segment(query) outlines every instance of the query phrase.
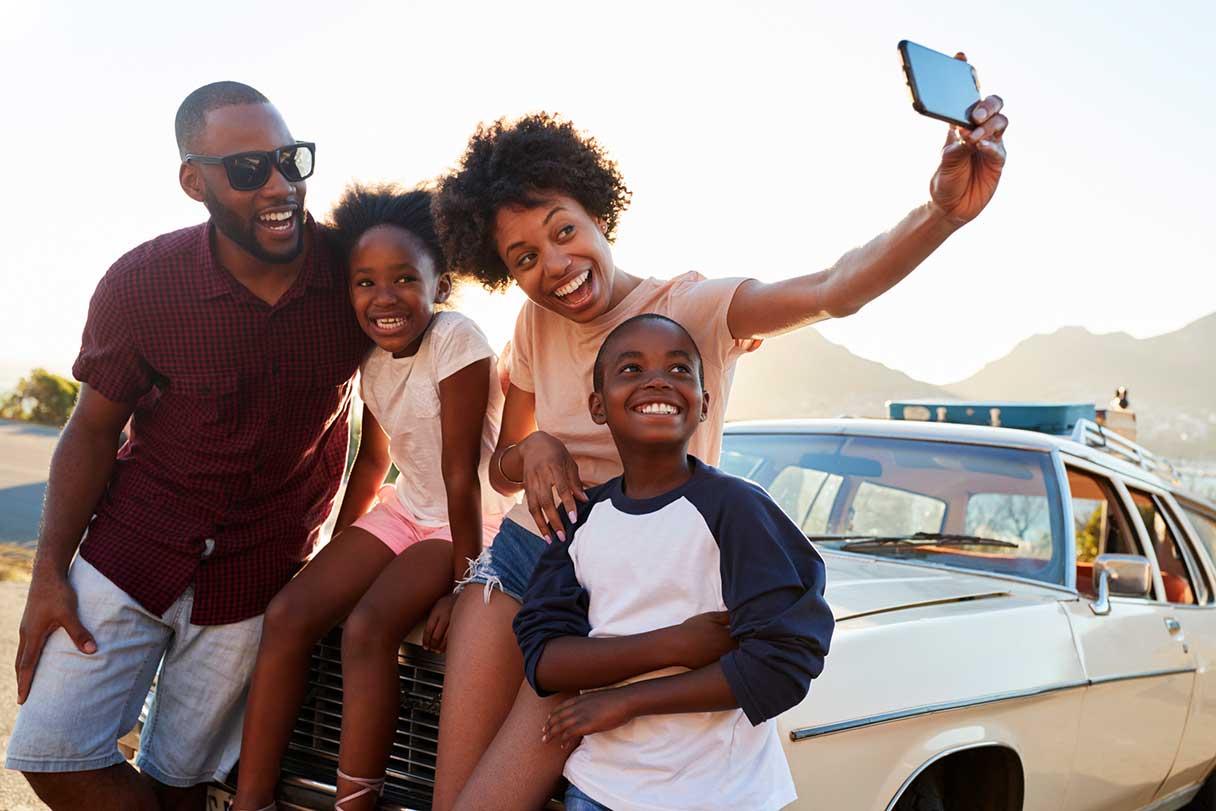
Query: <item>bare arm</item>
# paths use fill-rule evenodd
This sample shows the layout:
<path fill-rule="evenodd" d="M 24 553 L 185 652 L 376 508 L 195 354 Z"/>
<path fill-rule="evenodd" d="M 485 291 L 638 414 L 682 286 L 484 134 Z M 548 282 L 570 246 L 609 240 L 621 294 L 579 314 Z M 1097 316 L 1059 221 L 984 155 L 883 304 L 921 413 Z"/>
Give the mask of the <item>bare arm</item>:
<path fill-rule="evenodd" d="M 370 509 L 384 480 L 391 463 L 388 451 L 388 438 L 366 403 L 363 408 L 360 442 L 335 524 L 334 535 L 340 533 Z"/>
<path fill-rule="evenodd" d="M 132 406 L 109 400 L 87 384 L 83 384 L 77 405 L 63 432 L 52 457 L 32 581 L 20 627 L 15 666 L 18 686 L 18 704 L 25 701 L 46 639 L 56 628 L 63 627 L 83 653 L 93 653 L 97 645 L 80 623 L 76 609 L 76 597 L 67 579 L 68 568 L 112 472 L 121 432 L 132 411 Z"/>
<path fill-rule="evenodd" d="M 481 441 L 489 395 L 491 359 L 487 358 L 475 362 L 440 381 L 442 444 L 442 471 L 447 499 L 449 520 L 453 542 L 453 582 L 462 578 L 469 562 L 478 558 L 482 547 L 482 518 L 480 480 L 478 474 L 481 450 Z"/>
<path fill-rule="evenodd" d="M 827 318 L 851 315 L 901 281 L 961 226 L 978 215 L 994 195 L 1006 158 L 1002 137 L 1008 122 L 1001 112 L 1003 101 L 997 96 L 989 96 L 971 112 L 977 126 L 969 131 L 951 127 L 930 187 L 930 201 L 915 209 L 893 228 L 841 257 L 831 269 L 769 284 L 750 279 L 739 286 L 728 310 L 728 328 L 735 339 L 763 338 L 778 335 Z"/>
<path fill-rule="evenodd" d="M 730 634 L 728 612 L 710 612 L 692 617 L 681 624 L 645 633 L 627 636 L 594 638 L 578 636 L 566 636 L 553 639 L 546 644 L 536 669 L 536 684 L 548 692 L 567 692 L 608 686 L 633 677 L 672 666 L 686 667 L 693 670 L 717 661 L 737 645 Z"/>
<path fill-rule="evenodd" d="M 561 704 L 547 719 L 542 734 L 542 741 L 560 738 L 563 748 L 586 734 L 610 730 L 641 716 L 647 715 L 721 711 L 738 708 L 738 703 L 718 661 L 701 668 L 680 674 L 635 682 L 622 687 L 588 693 L 571 698 Z"/>

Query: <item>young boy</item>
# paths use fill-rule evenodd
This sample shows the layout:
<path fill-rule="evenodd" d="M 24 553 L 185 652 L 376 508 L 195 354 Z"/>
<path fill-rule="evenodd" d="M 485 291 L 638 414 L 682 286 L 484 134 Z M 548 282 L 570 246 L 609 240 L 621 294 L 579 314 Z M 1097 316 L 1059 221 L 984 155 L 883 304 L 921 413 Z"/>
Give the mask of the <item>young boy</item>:
<path fill-rule="evenodd" d="M 594 422 L 608 425 L 623 465 L 624 474 L 588 491 L 589 502 L 581 504 L 569 543 L 553 543 L 541 558 L 514 626 L 523 654 L 527 679 L 540 695 L 603 688 L 565 701 L 547 719 L 542 738 L 570 745 L 584 737 L 565 765 L 568 810 L 651 811 L 655 809 L 779 809 L 797 798 L 772 718 L 801 701 L 824 665 L 834 621 L 823 596 L 825 573 L 822 561 L 803 535 L 761 488 L 709 466 L 686 453 L 691 435 L 709 410 L 699 350 L 684 327 L 660 315 L 641 315 L 627 320 L 608 335 L 595 362 L 589 408 Z M 736 648 L 701 668 L 638 672 L 641 651 L 663 629 L 708 611 L 727 611 Z M 605 645 L 620 651 L 605 668 Z"/>

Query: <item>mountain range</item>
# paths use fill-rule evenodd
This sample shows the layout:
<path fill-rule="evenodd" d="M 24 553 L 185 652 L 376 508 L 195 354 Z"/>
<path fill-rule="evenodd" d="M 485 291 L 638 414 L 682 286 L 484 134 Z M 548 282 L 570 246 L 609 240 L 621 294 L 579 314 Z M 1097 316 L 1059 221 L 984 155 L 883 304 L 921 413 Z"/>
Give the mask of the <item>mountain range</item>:
<path fill-rule="evenodd" d="M 964 380 L 940 386 L 921 382 L 883 365 L 860 357 L 829 341 L 812 328 L 768 340 L 760 350 L 739 360 L 728 411 L 728 419 L 854 416 L 886 416 L 886 400 L 925 398 L 1018 401 L 1093 402 L 1104 408 L 1117 386 L 1126 386 L 1138 421 L 1140 443 L 1175 459 L 1210 460 L 1216 456 L 1216 312 L 1173 332 L 1141 340 L 1124 333 L 1094 334 L 1081 327 L 1067 327 L 1023 340 L 1010 352 Z"/>

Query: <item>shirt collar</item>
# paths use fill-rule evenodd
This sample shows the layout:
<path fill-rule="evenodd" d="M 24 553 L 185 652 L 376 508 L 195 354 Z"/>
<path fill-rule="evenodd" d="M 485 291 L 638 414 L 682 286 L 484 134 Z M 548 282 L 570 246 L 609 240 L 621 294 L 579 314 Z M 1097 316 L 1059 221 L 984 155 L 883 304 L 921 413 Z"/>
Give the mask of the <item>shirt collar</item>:
<path fill-rule="evenodd" d="M 199 298 L 207 300 L 233 293 L 239 284 L 220 264 L 212 246 L 212 232 L 215 226 L 209 221 L 200 228 L 196 254 L 199 270 L 197 275 Z M 309 213 L 305 212 L 305 227 L 310 231 L 312 247 L 307 251 L 301 271 L 306 286 L 316 288 L 333 288 L 335 281 L 335 275 L 340 271 L 326 236 Z"/>

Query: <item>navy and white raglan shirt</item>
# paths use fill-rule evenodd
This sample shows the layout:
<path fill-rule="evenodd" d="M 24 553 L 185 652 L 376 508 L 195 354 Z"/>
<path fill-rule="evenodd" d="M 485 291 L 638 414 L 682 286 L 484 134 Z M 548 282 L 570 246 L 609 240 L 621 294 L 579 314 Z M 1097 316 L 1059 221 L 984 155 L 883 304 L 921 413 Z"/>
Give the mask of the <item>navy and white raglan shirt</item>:
<path fill-rule="evenodd" d="M 548 695 L 536 682 L 536 669 L 546 643 L 561 636 L 620 637 L 677 625 L 695 614 L 729 610 L 731 632 L 739 646 L 721 658 L 721 667 L 741 709 L 727 711 L 643 716 L 613 730 L 586 736 L 567 762 L 564 774 L 577 788 L 615 811 L 777 810 L 797 798 L 773 718 L 806 697 L 811 680 L 821 673 L 835 622 L 824 596 L 824 563 L 804 535 L 761 487 L 689 457 L 694 473 L 687 483 L 665 494 L 640 501 L 626 496 L 620 476 L 588 491 L 589 502 L 581 505 L 570 542 L 550 544 L 540 559 L 514 627 L 524 657 L 526 678 L 539 694 Z M 681 672 L 684 668 L 671 668 L 639 677 L 652 678 Z"/>

